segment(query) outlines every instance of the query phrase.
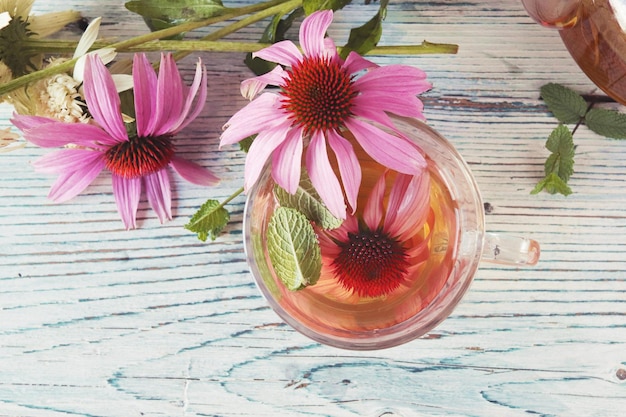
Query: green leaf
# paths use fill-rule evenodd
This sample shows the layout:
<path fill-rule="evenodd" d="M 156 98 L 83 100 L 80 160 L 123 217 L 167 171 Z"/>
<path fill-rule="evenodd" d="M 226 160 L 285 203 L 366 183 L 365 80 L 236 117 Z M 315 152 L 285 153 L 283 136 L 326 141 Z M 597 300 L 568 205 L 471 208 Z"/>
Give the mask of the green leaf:
<path fill-rule="evenodd" d="M 277 207 L 273 214 L 268 225 L 267 241 L 270 260 L 277 275 L 289 290 L 297 290 L 316 283 L 321 273 L 321 252 L 314 229 L 306 217 L 301 213 L 294 209 L 286 207 Z"/>
<path fill-rule="evenodd" d="M 348 41 L 341 51 L 341 57 L 345 59 L 351 51 L 357 52 L 358 54 L 363 55 L 375 47 L 378 43 L 382 35 L 383 27 L 383 20 L 385 19 L 387 10 L 388 0 L 381 0 L 379 10 L 375 16 L 363 25 L 359 27 L 351 29 Z"/>
<path fill-rule="evenodd" d="M 239 142 L 240 151 L 241 150 L 246 153 L 248 153 L 249 149 L 252 144 L 253 140 L 256 138 L 257 134 L 255 134 L 243 139 Z"/>
<path fill-rule="evenodd" d="M 207 200 L 201 207 L 192 217 L 188 223 L 184 227 L 188 230 L 198 234 L 198 238 L 202 241 L 206 241 L 207 237 L 210 236 L 211 240 L 215 240 L 219 234 L 224 228 L 230 220 L 230 216 L 227 210 L 216 200 Z"/>
<path fill-rule="evenodd" d="M 550 83 L 541 87 L 541 96 L 546 103 L 548 108 L 561 123 L 567 124 L 579 122 L 586 114 L 588 106 L 584 98 L 574 91 L 557 83 Z"/>
<path fill-rule="evenodd" d="M 530 194 L 536 194 L 543 190 L 553 194 L 559 193 L 566 196 L 572 193 L 571 189 L 567 184 L 567 182 L 574 171 L 573 167 L 574 163 L 575 147 L 573 140 L 573 136 L 569 128 L 563 125 L 560 125 L 553 130 L 546 142 L 546 148 L 552 152 L 544 164 L 545 178 L 539 182 Z"/>
<path fill-rule="evenodd" d="M 585 117 L 585 123 L 589 129 L 600 135 L 610 138 L 619 139 L 626 139 L 626 114 L 611 110 L 596 108 L 590 110 Z"/>
<path fill-rule="evenodd" d="M 303 8 L 307 16 L 316 11 L 321 10 L 339 10 L 351 3 L 352 0 L 303 0 Z"/>
<path fill-rule="evenodd" d="M 277 185 L 275 186 L 274 193 L 281 206 L 292 208 L 297 210 L 305 215 L 307 219 L 315 223 L 326 230 L 337 228 L 342 224 L 342 220 L 334 216 L 321 201 L 321 199 L 315 190 L 310 180 L 304 171 L 298 189 L 294 194 L 290 194 L 285 190 Z"/>
<path fill-rule="evenodd" d="M 546 176 L 552 173 L 554 173 L 566 183 L 575 170 L 573 170 L 574 162 L 575 148 L 572 134 L 568 127 L 560 124 L 550 135 L 546 143 L 546 148 L 552 152 L 546 161 L 544 168 Z"/>
<path fill-rule="evenodd" d="M 125 7 L 129 10 L 142 16 L 150 29 L 154 31 L 177 25 L 185 22 L 201 20 L 216 16 L 227 10 L 223 5 L 221 0 L 133 0 L 125 3 Z"/>
<path fill-rule="evenodd" d="M 572 191 L 571 189 L 554 171 L 546 176 L 543 180 L 541 180 L 531 192 L 531 194 L 537 194 L 543 190 L 544 190 L 551 194 L 555 194 L 559 193 L 565 196 L 571 195 Z"/>

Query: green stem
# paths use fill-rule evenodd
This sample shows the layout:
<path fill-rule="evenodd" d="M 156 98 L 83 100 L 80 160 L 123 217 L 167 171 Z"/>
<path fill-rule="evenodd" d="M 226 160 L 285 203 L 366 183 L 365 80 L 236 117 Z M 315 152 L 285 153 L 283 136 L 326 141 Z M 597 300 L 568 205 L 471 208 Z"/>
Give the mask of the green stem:
<path fill-rule="evenodd" d="M 378 46 L 367 52 L 366 55 L 404 55 L 427 54 L 456 54 L 458 51 L 458 45 L 454 44 L 432 43 L 427 41 L 423 41 L 422 44 L 416 45 L 381 46 Z"/>
<path fill-rule="evenodd" d="M 202 38 L 203 41 L 216 41 L 226 36 L 265 18 L 278 14 L 281 15 L 302 5 L 303 0 L 291 0 L 286 2 L 260 11 L 244 18 L 239 21 L 224 27 Z M 186 51 L 175 54 L 174 59 L 179 60 L 191 52 Z"/>
<path fill-rule="evenodd" d="M 198 40 L 162 40 L 150 41 L 136 46 L 132 46 L 122 49 L 117 48 L 119 52 L 181 51 L 186 52 L 200 51 L 223 52 L 255 52 L 270 45 L 257 42 L 247 42 L 206 40 L 217 36 L 213 33 L 202 39 Z M 457 54 L 459 45 L 432 43 L 425 41 L 421 44 L 417 45 L 378 46 L 367 52 L 366 55 L 406 55 L 429 54 Z M 78 42 L 33 41 L 29 41 L 28 45 L 52 52 L 65 53 L 73 52 Z M 99 49 L 109 46 L 105 43 L 96 42 L 91 49 Z M 229 33 L 240 28 L 227 26 Z"/>
<path fill-rule="evenodd" d="M 240 187 L 240 188 L 234 191 L 233 194 L 223 201 L 222 201 L 218 207 L 218 208 L 222 208 L 223 207 L 231 201 L 238 196 L 243 193 L 244 189 L 244 187 Z"/>
<path fill-rule="evenodd" d="M 301 4 L 302 0 L 273 0 L 271 1 L 252 5 L 240 8 L 232 9 L 220 15 L 196 22 L 190 22 L 142 35 L 118 42 L 110 44 L 107 47 L 120 51 L 143 44 L 144 43 L 174 36 L 189 31 L 221 22 L 252 13 L 257 13 L 264 10 L 276 10 L 276 7 L 280 8 L 293 4 Z M 0 96 L 7 94 L 9 92 L 33 82 L 58 73 L 71 71 L 75 64 L 78 58 L 74 58 L 63 63 L 46 68 L 20 77 L 10 81 L 0 86 Z"/>
<path fill-rule="evenodd" d="M 110 44 L 99 42 L 94 43 L 91 49 L 112 48 L 119 52 L 157 51 L 172 50 L 178 51 L 174 57 L 178 61 L 193 51 L 254 52 L 268 46 L 267 44 L 247 42 L 226 42 L 218 40 L 247 26 L 271 16 L 284 14 L 302 5 L 302 0 L 273 0 L 268 2 L 256 4 L 240 8 L 232 9 L 218 16 L 196 22 L 190 22 Z M 384 46 L 378 46 L 367 52 L 367 55 L 404 55 L 427 54 L 456 54 L 459 46 L 452 44 L 432 43 L 424 40 L 420 45 Z M 38 80 L 63 72 L 70 72 L 74 67 L 78 58 L 74 58 L 65 62 L 28 74 L 10 81 L 0 86 L 0 96 Z M 248 14 L 250 15 L 238 21 L 223 27 L 198 40 L 178 41 L 159 40 L 213 24 Z M 36 50 L 41 50 L 51 53 L 70 53 L 75 50 L 77 43 L 64 41 L 29 40 L 27 46 Z"/>

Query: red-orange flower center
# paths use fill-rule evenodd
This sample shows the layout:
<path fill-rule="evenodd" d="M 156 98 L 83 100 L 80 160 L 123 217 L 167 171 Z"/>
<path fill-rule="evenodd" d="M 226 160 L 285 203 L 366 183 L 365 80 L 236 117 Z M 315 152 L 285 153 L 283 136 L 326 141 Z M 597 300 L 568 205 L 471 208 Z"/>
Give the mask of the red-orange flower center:
<path fill-rule="evenodd" d="M 294 123 L 301 125 L 308 132 L 323 130 L 337 129 L 341 127 L 346 119 L 351 116 L 352 102 L 357 93 L 354 88 L 351 75 L 341 67 L 339 62 L 332 61 L 327 58 L 315 57 L 305 59 L 289 71 L 289 77 L 283 87 L 282 93 L 284 97 L 282 108 L 289 112 Z"/>
<path fill-rule="evenodd" d="M 357 233 L 348 233 L 348 240 L 344 242 L 339 242 L 340 253 L 332 262 L 333 270 L 338 280 L 344 288 L 351 290 L 360 296 L 373 297 L 388 294 L 397 288 L 407 277 L 409 265 L 407 251 L 399 241 L 380 230 L 374 231 L 364 228 Z"/>
<path fill-rule="evenodd" d="M 159 136 L 155 137 L 132 137 L 127 141 L 119 143 L 106 151 L 105 158 L 105 162 L 106 166 L 112 173 L 125 178 L 135 178 L 154 173 L 162 169 L 168 165 L 174 153 L 174 147 L 171 141 L 171 136 Z"/>

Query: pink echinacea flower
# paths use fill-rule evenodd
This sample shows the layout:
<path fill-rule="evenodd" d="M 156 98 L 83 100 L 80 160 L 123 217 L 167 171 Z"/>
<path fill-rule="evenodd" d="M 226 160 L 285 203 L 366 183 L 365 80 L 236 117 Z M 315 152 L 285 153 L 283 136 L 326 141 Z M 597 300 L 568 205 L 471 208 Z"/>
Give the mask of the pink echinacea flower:
<path fill-rule="evenodd" d="M 292 41 L 279 42 L 255 53 L 254 56 L 279 64 L 269 73 L 242 82 L 242 94 L 250 99 L 262 93 L 230 118 L 221 137 L 221 146 L 238 142 L 257 133 L 246 158 L 244 187 L 248 189 L 254 184 L 267 160 L 271 157 L 273 180 L 290 193 L 296 192 L 300 177 L 303 151 L 305 154 L 305 165 L 312 183 L 329 210 L 339 218 L 346 219 L 346 200 L 354 213 L 361 180 L 361 168 L 352 144 L 345 136 L 353 136 L 363 150 L 379 163 L 393 170 L 412 175 L 422 171 L 426 165 L 423 155 L 406 137 L 381 130 L 381 125 L 394 130 L 393 122 L 387 113 L 423 119 L 423 105 L 416 95 L 431 89 L 424 72 L 416 68 L 404 65 L 390 65 L 382 68 L 351 51 L 344 61 L 339 55 L 333 40 L 324 36 L 333 19 L 333 11 L 327 10 L 313 13 L 302 22 L 299 38 L 303 54 Z M 336 159 L 343 190 L 329 160 L 328 144 Z M 261 92 L 268 84 L 280 87 L 280 92 Z"/>
<path fill-rule="evenodd" d="M 14 115 L 12 123 L 22 131 L 26 140 L 38 146 L 48 148 L 65 147 L 44 156 L 33 163 L 38 171 L 59 175 L 49 192 L 49 198 L 57 202 L 65 201 L 79 194 L 106 168 L 111 172 L 114 195 L 118 211 L 127 229 L 136 228 L 136 216 L 142 188 L 145 188 L 148 201 L 162 222 L 171 219 L 171 185 L 166 167 L 171 166 L 181 177 L 192 183 L 206 186 L 215 184 L 218 180 L 209 170 L 175 155 L 174 136 L 199 115 L 205 103 L 207 91 L 206 70 L 199 59 L 191 88 L 185 86 L 171 54 L 162 55 L 158 76 L 145 54 L 135 54 L 133 64 L 134 101 L 136 132 L 129 135 L 121 110 L 121 102 L 111 75 L 98 56 L 89 54 L 85 65 L 84 90 L 86 103 L 93 120 L 92 124 L 68 123 L 37 116 Z"/>
<path fill-rule="evenodd" d="M 362 297 L 375 297 L 389 294 L 403 285 L 409 285 L 408 280 L 411 275 L 428 257 L 429 232 L 432 228 L 433 219 L 430 207 L 430 177 L 427 170 L 416 176 L 398 173 L 391 187 L 387 191 L 386 180 L 391 172 L 387 171 L 380 176 L 369 196 L 361 216 L 349 215 L 339 228 L 318 233 L 323 260 L 323 268 L 330 272 L 321 274 L 325 277 L 335 277 L 335 279 L 320 279 L 314 289 L 326 294 L 346 292 L 358 300 Z M 424 228 L 424 224 L 429 224 L 428 228 Z M 426 229 L 427 236 L 422 235 Z"/>

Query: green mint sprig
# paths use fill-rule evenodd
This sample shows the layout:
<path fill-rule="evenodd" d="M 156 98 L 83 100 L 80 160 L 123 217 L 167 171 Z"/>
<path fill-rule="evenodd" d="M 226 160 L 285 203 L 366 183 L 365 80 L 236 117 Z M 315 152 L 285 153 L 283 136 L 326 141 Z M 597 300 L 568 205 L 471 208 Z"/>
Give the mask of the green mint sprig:
<path fill-rule="evenodd" d="M 320 245 L 313 224 L 326 230 L 337 228 L 342 224 L 342 220 L 334 216 L 323 203 L 312 185 L 307 173 L 303 169 L 299 186 L 295 194 L 290 194 L 276 184 L 273 191 L 276 198 L 280 205 L 274 212 L 271 217 L 268 229 L 267 243 L 270 260 L 273 268 L 279 278 L 288 289 L 295 291 L 316 283 L 320 277 L 322 263 Z"/>
<path fill-rule="evenodd" d="M 199 239 L 204 242 L 209 236 L 213 242 L 226 226 L 230 220 L 230 213 L 223 207 L 244 191 L 242 187 L 227 199 L 220 203 L 218 200 L 210 199 L 205 202 L 184 227 L 189 230 L 197 234 Z"/>
<path fill-rule="evenodd" d="M 584 124 L 592 131 L 604 137 L 616 139 L 626 139 L 626 114 L 613 110 L 593 107 L 597 101 L 593 100 L 587 100 L 581 95 L 571 89 L 556 83 L 550 83 L 541 87 L 541 95 L 547 106 L 560 123 L 552 132 L 546 142 L 546 147 L 551 153 L 544 165 L 545 176 L 530 193 L 537 194 L 542 191 L 554 194 L 562 194 L 566 196 L 573 192 L 567 183 L 574 172 L 574 159 L 576 147 L 573 137 L 580 125 Z M 571 131 L 566 124 L 576 124 Z"/>
<path fill-rule="evenodd" d="M 272 267 L 285 286 L 290 290 L 295 291 L 316 283 L 321 275 L 321 250 L 313 227 L 304 214 L 293 208 L 278 206 L 271 216 L 267 232 L 268 251 Z"/>
<path fill-rule="evenodd" d="M 550 135 L 546 143 L 546 148 L 552 152 L 545 162 L 544 166 L 545 178 L 538 183 L 531 193 L 536 194 L 543 190 L 553 194 L 559 193 L 566 196 L 572 193 L 571 188 L 566 184 L 573 173 L 575 148 L 572 132 L 567 126 L 560 124 Z"/>
<path fill-rule="evenodd" d="M 274 188 L 274 194 L 281 206 L 296 209 L 306 216 L 309 220 L 326 230 L 337 228 L 342 224 L 342 220 L 334 216 L 326 207 L 322 202 L 321 198 L 314 188 L 306 172 L 303 169 L 300 183 L 298 188 L 294 194 L 290 194 L 285 190 L 277 185 Z"/>

